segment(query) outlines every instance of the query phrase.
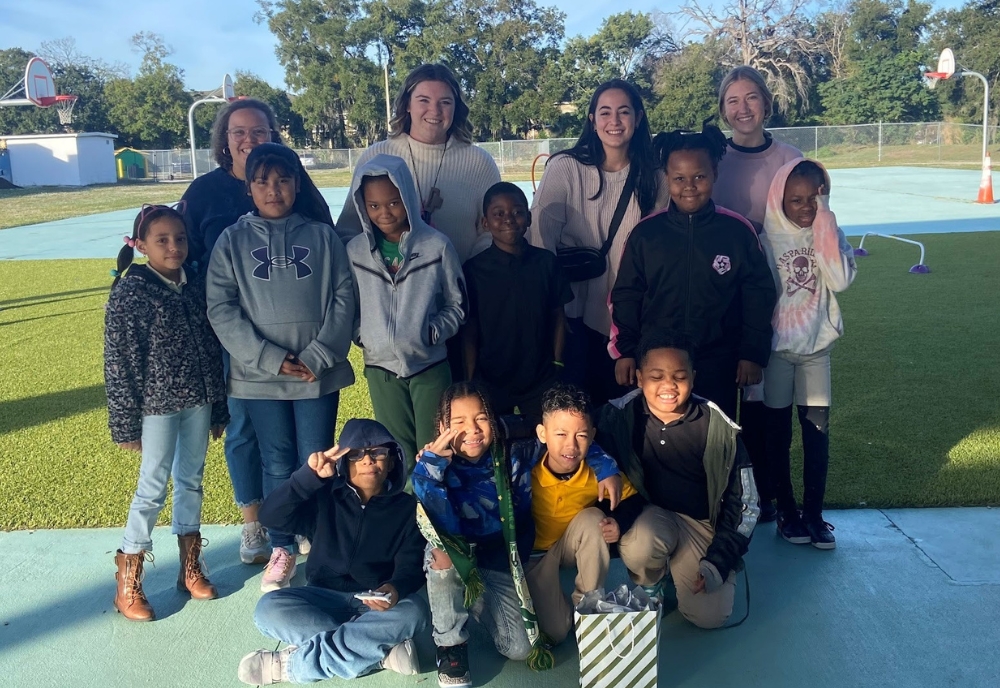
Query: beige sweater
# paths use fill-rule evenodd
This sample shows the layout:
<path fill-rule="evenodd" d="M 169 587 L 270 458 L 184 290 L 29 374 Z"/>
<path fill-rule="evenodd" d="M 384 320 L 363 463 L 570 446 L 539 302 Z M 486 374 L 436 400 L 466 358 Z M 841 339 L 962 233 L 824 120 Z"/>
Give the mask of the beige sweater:
<path fill-rule="evenodd" d="M 432 214 L 431 225 L 444 234 L 452 241 L 462 262 L 490 245 L 490 234 L 483 235 L 480 225 L 483 198 L 487 189 L 501 180 L 496 164 L 488 152 L 476 146 L 450 138 L 446 144 L 430 145 L 419 142 L 404 134 L 371 145 L 357 161 L 355 169 L 359 169 L 374 156 L 381 153 L 398 156 L 404 160 L 413 175 L 422 202 L 426 203 L 434 185 L 440 190 L 442 206 Z M 348 198 L 337 222 L 338 234 L 352 236 L 362 233 L 356 205 Z"/>
<path fill-rule="evenodd" d="M 598 199 L 590 200 L 599 188 L 598 169 L 594 166 L 584 165 L 568 155 L 560 155 L 549 160 L 532 204 L 532 224 L 528 234 L 529 243 L 555 252 L 558 247 L 588 247 L 600 249 L 608 235 L 611 221 L 629 171 L 629 166 L 617 172 L 604 172 L 604 187 Z M 604 275 L 589 281 L 572 283 L 574 300 L 566 306 L 567 318 L 582 317 L 587 326 L 605 335 L 609 335 L 611 323 L 608 298 L 615 281 L 625 244 L 633 228 L 642 218 L 637 198 L 632 197 L 608 255 L 608 269 Z M 654 210 L 667 206 L 669 194 L 661 171 L 659 178 L 659 192 Z"/>
<path fill-rule="evenodd" d="M 781 167 L 791 160 L 802 157 L 801 152 L 792 146 L 771 138 L 771 145 L 764 151 L 752 153 L 744 152 L 729 146 L 718 167 L 718 178 L 714 185 L 712 197 L 716 204 L 738 213 L 749 219 L 759 233 L 762 229 L 771 181 Z"/>

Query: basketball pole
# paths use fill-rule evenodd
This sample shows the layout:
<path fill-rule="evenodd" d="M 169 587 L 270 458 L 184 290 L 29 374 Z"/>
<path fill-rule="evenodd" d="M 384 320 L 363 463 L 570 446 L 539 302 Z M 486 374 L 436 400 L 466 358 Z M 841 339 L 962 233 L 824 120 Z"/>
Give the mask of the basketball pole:
<path fill-rule="evenodd" d="M 214 102 L 228 102 L 226 98 L 215 96 L 201 99 L 194 102 L 190 107 L 188 113 L 191 158 L 192 180 L 197 179 L 198 175 L 197 168 L 195 131 L 194 112 L 197 106 L 205 103 Z"/>

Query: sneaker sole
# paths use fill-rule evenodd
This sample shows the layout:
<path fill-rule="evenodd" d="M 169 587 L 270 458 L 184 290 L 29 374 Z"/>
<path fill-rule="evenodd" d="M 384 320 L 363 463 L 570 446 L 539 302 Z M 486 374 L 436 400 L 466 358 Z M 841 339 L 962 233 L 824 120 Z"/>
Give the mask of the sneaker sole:
<path fill-rule="evenodd" d="M 270 553 L 262 553 L 247 555 L 241 553 L 240 558 L 242 563 L 247 565 L 258 564 L 266 564 L 270 558 Z"/>
<path fill-rule="evenodd" d="M 439 676 L 438 683 L 439 688 L 468 688 L 472 686 L 471 678 L 465 679 L 448 679 L 442 680 Z"/>
<path fill-rule="evenodd" d="M 818 549 L 823 550 L 832 550 L 836 548 L 836 542 L 829 543 L 825 543 L 815 542 L 810 541 L 813 546 Z"/>
<path fill-rule="evenodd" d="M 778 533 L 780 538 L 792 544 L 799 545 L 808 544 L 812 543 L 811 537 L 809 536 L 787 537 L 779 532 Z"/>

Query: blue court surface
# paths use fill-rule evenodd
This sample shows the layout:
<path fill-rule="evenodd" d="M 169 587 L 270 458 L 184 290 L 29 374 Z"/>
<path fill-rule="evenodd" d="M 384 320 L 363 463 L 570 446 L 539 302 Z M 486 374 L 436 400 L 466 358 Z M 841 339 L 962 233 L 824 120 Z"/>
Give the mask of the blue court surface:
<path fill-rule="evenodd" d="M 746 563 L 751 588 L 750 617 L 741 627 L 705 632 L 687 623 L 676 610 L 668 611 L 661 624 L 658 685 L 664 688 L 770 687 L 775 688 L 907 687 L 993 687 L 1000 678 L 1000 625 L 996 622 L 1000 599 L 1000 509 L 971 508 L 828 511 L 825 518 L 835 524 L 839 549 L 829 552 L 788 544 L 776 536 L 773 523 L 757 527 Z M 114 611 L 114 550 L 121 538 L 121 529 L 0 533 L 0 546 L 5 556 L 0 612 L 0 684 L 17 688 L 239 686 L 235 671 L 242 656 L 258 648 L 275 648 L 278 644 L 261 636 L 252 623 L 262 568 L 238 563 L 239 528 L 207 525 L 202 533 L 210 542 L 204 553 L 221 599 L 195 602 L 176 591 L 177 553 L 169 529 L 159 527 L 154 535 L 155 567 L 147 566 L 144 588 L 159 617 L 153 623 L 129 623 Z M 474 626 L 469 652 L 476 686 L 570 688 L 579 685 L 577 652 L 571 638 L 557 648 L 555 669 L 533 674 L 522 662 L 502 661 L 483 632 Z M 436 687 L 430 631 L 418 639 L 423 674 L 409 678 L 383 671 L 351 682 L 334 679 L 318 685 L 369 688 Z M 744 615 L 746 582 L 740 574 L 734 619 Z M 621 581 L 624 569 L 615 561 L 611 578 Z"/>
<path fill-rule="evenodd" d="M 1000 230 L 1000 205 L 987 206 L 974 203 L 980 183 L 980 173 L 976 171 L 901 167 L 831 170 L 832 186 L 831 206 L 847 236 L 860 236 L 867 232 L 905 235 L 935 233 L 988 231 Z M 138 208 L 13 228 L 0 231 L 0 259 L 114 258 L 121 248 L 123 235 L 129 234 Z M 340 187 L 322 190 L 336 219 L 347 197 L 348 189 Z M 531 183 L 521 181 L 520 185 L 531 196 Z"/>

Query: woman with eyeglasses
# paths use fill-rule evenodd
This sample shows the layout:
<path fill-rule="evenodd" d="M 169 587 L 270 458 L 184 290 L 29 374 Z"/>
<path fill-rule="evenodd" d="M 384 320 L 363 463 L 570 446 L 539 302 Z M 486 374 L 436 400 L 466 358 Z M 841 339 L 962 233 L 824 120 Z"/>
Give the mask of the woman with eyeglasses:
<path fill-rule="evenodd" d="M 260 144 L 270 142 L 281 143 L 275 116 L 269 105 L 256 99 L 244 98 L 229 103 L 219 111 L 211 131 L 211 150 L 218 167 L 193 181 L 182 197 L 186 204 L 184 215 L 188 233 L 189 250 L 188 267 L 204 275 L 215 244 L 225 229 L 255 208 L 246 186 L 246 161 L 251 151 Z M 247 564 L 266 563 L 271 555 L 271 544 L 266 530 L 258 523 L 257 512 L 263 497 L 263 474 L 258 441 L 250 420 L 245 400 L 228 398 L 231 419 L 225 433 L 225 455 L 236 502 L 244 521 L 240 550 L 241 561 Z M 329 210 L 311 179 L 305 174 L 301 180 L 301 193 L 318 197 L 326 216 L 318 219 L 333 226 Z M 225 374 L 229 375 L 229 353 L 222 351 Z"/>

